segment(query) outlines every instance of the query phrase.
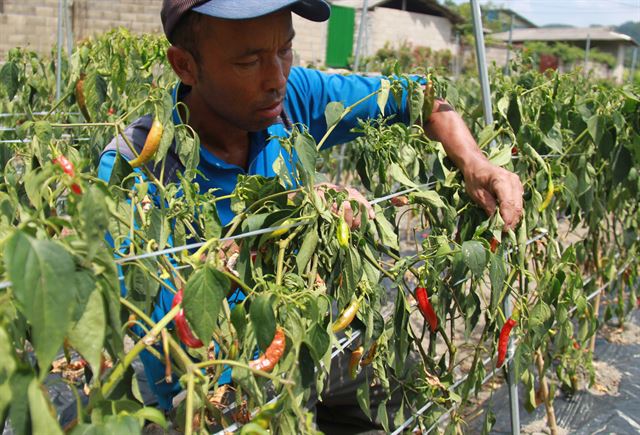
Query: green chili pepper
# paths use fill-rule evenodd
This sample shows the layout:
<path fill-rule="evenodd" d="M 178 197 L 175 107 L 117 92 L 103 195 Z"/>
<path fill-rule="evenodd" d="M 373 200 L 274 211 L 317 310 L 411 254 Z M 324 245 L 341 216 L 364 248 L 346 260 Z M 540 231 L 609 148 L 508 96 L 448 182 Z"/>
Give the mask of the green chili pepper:
<path fill-rule="evenodd" d="M 349 227 L 344 218 L 341 216 L 338 221 L 336 231 L 337 235 L 337 239 L 340 247 L 344 248 L 348 248 L 349 244 L 350 236 L 350 231 Z"/>

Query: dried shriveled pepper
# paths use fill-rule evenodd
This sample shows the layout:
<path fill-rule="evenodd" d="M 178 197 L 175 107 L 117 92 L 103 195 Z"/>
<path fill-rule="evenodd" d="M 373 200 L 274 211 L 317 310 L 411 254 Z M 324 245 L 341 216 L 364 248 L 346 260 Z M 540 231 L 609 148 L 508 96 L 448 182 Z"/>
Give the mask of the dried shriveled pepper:
<path fill-rule="evenodd" d="M 500 332 L 498 344 L 498 354 L 496 366 L 499 368 L 503 365 L 506 356 L 509 339 L 510 334 L 512 329 L 517 323 L 513 318 L 509 318 L 505 323 L 502 328 Z"/>
<path fill-rule="evenodd" d="M 87 122 L 91 122 L 91 118 L 88 111 L 86 104 L 86 99 L 84 93 L 84 85 L 85 75 L 86 74 L 82 73 L 75 86 L 75 94 L 76 102 L 83 116 Z"/>
<path fill-rule="evenodd" d="M 276 329 L 275 335 L 272 341 L 265 351 L 264 354 L 257 359 L 249 362 L 249 366 L 254 369 L 260 370 L 268 372 L 272 371 L 275 366 L 282 356 L 286 347 L 286 337 L 282 328 L 278 327 Z"/>
<path fill-rule="evenodd" d="M 358 348 L 352 351 L 349 364 L 349 370 L 350 378 L 353 379 L 357 378 L 359 364 L 360 364 L 364 351 L 363 347 L 359 346 Z"/>
<path fill-rule="evenodd" d="M 366 355 L 360 362 L 360 367 L 364 367 L 372 363 L 375 357 L 377 350 L 377 341 L 372 344 L 372 345 Z"/>
<path fill-rule="evenodd" d="M 438 319 L 434 309 L 429 300 L 427 292 L 425 287 L 416 287 L 416 298 L 418 302 L 418 306 L 420 311 L 425 318 L 428 321 L 431 332 L 435 332 L 438 328 Z"/>
<path fill-rule="evenodd" d="M 405 206 L 409 204 L 409 200 L 407 196 L 406 195 L 402 195 L 400 196 L 394 197 L 390 199 L 391 204 L 396 207 L 401 207 Z"/>
<path fill-rule="evenodd" d="M 138 156 L 129 162 L 130 166 L 135 168 L 141 166 L 150 160 L 154 156 L 158 149 L 161 141 L 162 135 L 164 129 L 163 125 L 157 117 L 156 117 L 153 122 L 144 144 L 143 148 Z"/>
<path fill-rule="evenodd" d="M 196 337 L 189 326 L 183 309 L 181 309 L 173 320 L 176 326 L 176 331 L 179 338 L 185 345 L 191 348 L 198 348 L 204 345 L 202 341 Z M 180 289 L 175 295 L 172 304 L 172 308 L 183 301 L 183 289 Z"/>
<path fill-rule="evenodd" d="M 341 314 L 334 324 L 332 326 L 332 331 L 335 333 L 341 331 L 351 324 L 357 313 L 359 308 L 360 303 L 359 299 L 354 299 Z"/>
<path fill-rule="evenodd" d="M 75 169 L 73 163 L 67 159 L 67 158 L 62 154 L 53 159 L 53 163 L 56 164 L 62 168 L 64 173 L 68 175 L 72 178 L 75 177 Z M 82 194 L 82 188 L 76 183 L 72 183 L 71 188 L 72 192 L 78 195 Z"/>
<path fill-rule="evenodd" d="M 495 253 L 500 243 L 500 242 L 497 238 L 493 237 L 492 238 L 490 241 L 490 249 L 492 253 Z"/>

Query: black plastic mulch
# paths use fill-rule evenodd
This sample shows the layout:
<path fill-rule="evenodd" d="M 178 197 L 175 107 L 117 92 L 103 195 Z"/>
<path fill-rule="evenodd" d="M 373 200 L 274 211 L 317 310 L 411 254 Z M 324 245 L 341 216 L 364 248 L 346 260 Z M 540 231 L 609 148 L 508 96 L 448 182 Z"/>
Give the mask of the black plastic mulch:
<path fill-rule="evenodd" d="M 580 391 L 570 397 L 562 393 L 554 399 L 554 403 L 557 425 L 571 434 L 640 434 L 640 344 L 618 344 L 612 343 L 599 336 L 596 340 L 596 346 L 594 354 L 594 361 L 601 361 L 617 369 L 622 377 L 616 395 L 595 395 L 586 390 Z M 495 413 L 496 421 L 491 434 L 511 434 L 508 391 L 506 384 L 494 392 L 493 398 L 485 405 Z M 534 421 L 544 419 L 546 428 L 546 414 L 543 404 L 532 413 L 528 413 L 523 407 L 522 389 L 518 389 L 521 396 L 520 417 L 521 429 Z M 483 418 L 479 418 L 470 424 L 468 433 L 479 433 Z M 627 321 L 640 326 L 640 310 L 634 310 Z"/>

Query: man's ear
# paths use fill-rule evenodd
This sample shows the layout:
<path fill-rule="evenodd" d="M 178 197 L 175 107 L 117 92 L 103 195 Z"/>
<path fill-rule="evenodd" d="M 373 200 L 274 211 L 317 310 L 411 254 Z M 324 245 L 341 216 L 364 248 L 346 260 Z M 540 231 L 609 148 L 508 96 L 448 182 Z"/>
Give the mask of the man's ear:
<path fill-rule="evenodd" d="M 171 45 L 167 51 L 167 58 L 174 71 L 178 76 L 181 82 L 188 86 L 193 86 L 197 81 L 198 74 L 197 65 L 192 54 L 185 49 Z"/>

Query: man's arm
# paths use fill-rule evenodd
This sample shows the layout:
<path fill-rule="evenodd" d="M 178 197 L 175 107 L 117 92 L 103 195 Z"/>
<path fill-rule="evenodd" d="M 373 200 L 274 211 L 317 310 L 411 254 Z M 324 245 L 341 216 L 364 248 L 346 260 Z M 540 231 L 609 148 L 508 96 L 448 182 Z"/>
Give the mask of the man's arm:
<path fill-rule="evenodd" d="M 513 229 L 522 217 L 523 207 L 523 186 L 517 175 L 493 164 L 487 159 L 477 145 L 469 130 L 462 119 L 447 102 L 441 99 L 435 99 L 431 116 L 426 121 L 424 126 L 427 136 L 431 139 L 442 143 L 447 154 L 462 172 L 464 177 L 467 191 L 473 200 L 480 205 L 489 215 L 493 215 L 498 204 L 500 207 L 500 214 L 505 223 L 504 230 Z"/>

